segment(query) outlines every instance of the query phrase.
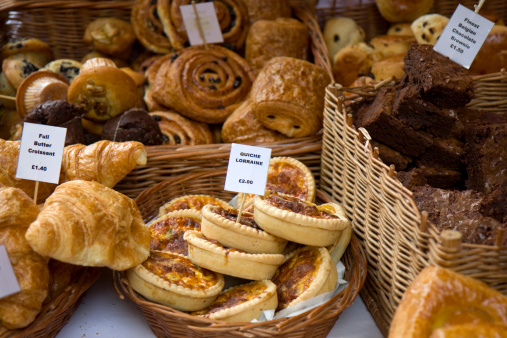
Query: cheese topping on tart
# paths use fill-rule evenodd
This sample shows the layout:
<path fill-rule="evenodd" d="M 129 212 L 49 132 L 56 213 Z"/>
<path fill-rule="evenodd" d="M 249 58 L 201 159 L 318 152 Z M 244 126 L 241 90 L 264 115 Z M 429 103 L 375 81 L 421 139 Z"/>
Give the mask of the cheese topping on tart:
<path fill-rule="evenodd" d="M 276 194 L 271 193 L 265 197 L 265 201 L 269 204 L 277 208 L 294 212 L 302 215 L 311 217 L 315 218 L 330 219 L 338 219 L 339 217 L 333 214 L 330 209 L 325 205 L 322 207 L 312 204 L 307 203 L 295 197 L 289 196 L 284 196 Z"/>
<path fill-rule="evenodd" d="M 238 215 L 238 210 L 234 209 L 225 209 L 221 207 L 217 206 L 212 206 L 214 207 L 210 207 L 210 211 L 223 217 L 231 221 L 236 222 Z M 263 231 L 257 224 L 254 219 L 254 215 L 247 212 L 243 212 L 240 218 L 239 223 L 253 228 L 259 231 Z"/>
<path fill-rule="evenodd" d="M 200 267 L 193 263 L 186 257 L 175 254 L 163 252 L 151 252 L 150 256 L 146 261 L 142 263 L 142 266 L 155 275 L 172 284 L 196 290 L 205 290 L 217 284 L 218 282 L 218 277 L 216 273 Z"/>
<path fill-rule="evenodd" d="M 272 279 L 273 283 L 277 285 L 278 303 L 277 312 L 287 307 L 289 303 L 290 303 L 310 287 L 311 283 L 315 280 L 319 267 L 322 261 L 322 257 L 318 250 L 305 250 L 297 253 L 279 267 Z"/>
<path fill-rule="evenodd" d="M 291 163 L 283 161 L 273 161 L 269 166 L 267 183 L 266 188 L 267 190 L 271 190 L 293 196 L 297 197 L 304 200 L 311 200 L 306 173 L 301 169 Z"/>
<path fill-rule="evenodd" d="M 267 285 L 263 283 L 249 283 L 236 286 L 225 291 L 220 293 L 212 305 L 205 309 L 198 311 L 192 312 L 191 315 L 199 315 L 205 317 L 209 317 L 210 314 L 242 304 L 255 299 L 261 298 L 262 294 L 268 289 Z"/>
<path fill-rule="evenodd" d="M 186 209 L 190 209 L 201 210 L 205 205 L 210 204 L 220 206 L 226 208 L 233 207 L 225 201 L 215 197 L 206 195 L 185 195 L 174 199 L 159 208 L 159 216 L 166 214 L 173 211 Z"/>
<path fill-rule="evenodd" d="M 188 243 L 183 238 L 184 233 L 188 230 L 200 230 L 201 225 L 199 220 L 195 218 L 178 216 L 174 217 L 164 217 L 151 223 L 150 226 L 151 235 L 150 250 L 168 251 L 185 255 L 186 257 L 188 254 Z"/>

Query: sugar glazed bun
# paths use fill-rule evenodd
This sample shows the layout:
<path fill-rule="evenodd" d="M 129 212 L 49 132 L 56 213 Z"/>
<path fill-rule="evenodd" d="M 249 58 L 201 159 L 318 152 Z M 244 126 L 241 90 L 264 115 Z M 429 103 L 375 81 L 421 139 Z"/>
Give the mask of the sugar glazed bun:
<path fill-rule="evenodd" d="M 375 0 L 376 3 L 381 15 L 388 21 L 393 23 L 413 21 L 415 19 L 427 13 L 431 8 L 433 4 L 434 0 Z"/>
<path fill-rule="evenodd" d="M 307 61 L 286 57 L 276 57 L 269 61 L 259 74 L 252 86 L 250 97 L 252 104 L 252 108 L 256 117 L 265 127 L 279 132 L 289 137 L 301 137 L 313 135 L 322 128 L 325 89 L 331 80 L 325 70 Z M 301 87 L 301 83 L 306 84 Z"/>
<path fill-rule="evenodd" d="M 358 25 L 352 18 L 344 17 L 334 17 L 336 18 L 331 18 L 326 21 L 323 31 L 323 35 L 331 60 L 335 56 L 338 51 L 347 46 L 356 43 L 365 41 L 365 33 L 361 26 Z"/>
<path fill-rule="evenodd" d="M 411 28 L 415 36 L 418 43 L 423 44 L 430 44 L 435 45 L 438 39 L 442 33 L 449 20 L 450 19 L 440 14 L 434 13 L 436 14 L 430 14 L 424 15 L 418 18 L 411 23 Z"/>

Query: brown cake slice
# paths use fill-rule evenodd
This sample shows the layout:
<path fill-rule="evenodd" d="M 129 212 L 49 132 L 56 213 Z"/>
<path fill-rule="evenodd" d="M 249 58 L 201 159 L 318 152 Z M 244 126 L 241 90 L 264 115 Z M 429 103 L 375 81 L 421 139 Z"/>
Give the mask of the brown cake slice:
<path fill-rule="evenodd" d="M 394 164 L 396 171 L 405 170 L 412 161 L 410 157 L 405 156 L 399 152 L 381 143 L 371 139 L 371 143 L 373 147 L 377 147 L 379 150 L 379 156 L 383 163 L 389 165 Z"/>
<path fill-rule="evenodd" d="M 433 143 L 420 157 L 421 163 L 432 166 L 435 166 L 453 170 L 459 170 L 463 164 L 464 144 L 457 139 L 449 137 L 450 138 L 434 138 Z"/>
<path fill-rule="evenodd" d="M 486 216 L 492 217 L 499 221 L 503 223 L 507 223 L 507 182 L 505 182 L 497 187 L 489 194 L 486 197 L 482 202 L 481 208 L 481 212 Z"/>

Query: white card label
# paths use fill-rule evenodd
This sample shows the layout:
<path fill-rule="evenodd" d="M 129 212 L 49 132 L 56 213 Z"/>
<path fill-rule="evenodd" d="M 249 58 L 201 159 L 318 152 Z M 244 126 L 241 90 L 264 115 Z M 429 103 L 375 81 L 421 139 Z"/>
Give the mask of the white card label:
<path fill-rule="evenodd" d="M 224 189 L 230 191 L 247 193 L 259 195 L 264 195 L 266 186 L 271 154 L 271 148 L 265 148 L 232 143 L 231 148 L 227 173 Z"/>
<path fill-rule="evenodd" d="M 16 176 L 18 178 L 51 183 L 58 184 L 67 128 L 49 126 L 40 124 L 24 123 L 22 133 Z"/>
<path fill-rule="evenodd" d="M 222 33 L 213 2 L 195 4 L 195 6 L 200 24 L 206 43 L 220 43 L 224 42 Z M 185 5 L 180 7 L 181 12 L 185 28 L 191 45 L 203 45 L 204 42 L 200 34 L 196 16 L 193 5 Z"/>
<path fill-rule="evenodd" d="M 0 298 L 2 298 L 18 292 L 21 290 L 15 275 L 4 245 L 0 245 Z"/>
<path fill-rule="evenodd" d="M 434 50 L 447 57 L 466 68 L 469 69 L 478 52 L 483 44 L 494 24 L 494 23 L 488 20 L 471 10 L 459 4 L 446 26 L 434 47 Z"/>

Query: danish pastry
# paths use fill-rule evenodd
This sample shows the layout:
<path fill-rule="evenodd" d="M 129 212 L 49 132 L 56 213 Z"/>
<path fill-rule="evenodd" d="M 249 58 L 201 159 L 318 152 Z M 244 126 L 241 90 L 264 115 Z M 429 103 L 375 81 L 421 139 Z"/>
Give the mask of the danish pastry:
<path fill-rule="evenodd" d="M 165 252 L 152 251 L 148 259 L 141 264 L 132 269 L 128 270 L 127 276 L 133 289 L 148 299 L 161 304 L 183 311 L 195 311 L 203 309 L 212 304 L 224 287 L 224 277 L 220 274 L 200 267 L 191 262 L 187 257 L 173 253 Z"/>
<path fill-rule="evenodd" d="M 190 120 L 175 112 L 167 111 L 155 111 L 148 114 L 156 121 L 157 121 L 163 135 L 163 144 L 174 145 L 192 145 L 209 144 L 213 143 L 213 136 L 209 127 L 207 124 Z"/>
<path fill-rule="evenodd" d="M 250 97 L 254 113 L 258 120 L 266 127 L 277 131 L 289 137 L 302 137 L 316 134 L 322 128 L 325 88 L 332 81 L 324 69 L 307 61 L 288 57 L 275 57 L 269 61 L 257 76 L 251 90 Z M 301 83 L 306 84 L 301 87 Z"/>
<path fill-rule="evenodd" d="M 173 50 L 172 45 L 168 37 L 164 32 L 164 28 L 160 20 L 157 8 L 157 0 L 140 0 L 132 7 L 130 20 L 134 32 L 137 38 L 145 48 L 155 53 L 164 54 L 170 53 Z"/>

